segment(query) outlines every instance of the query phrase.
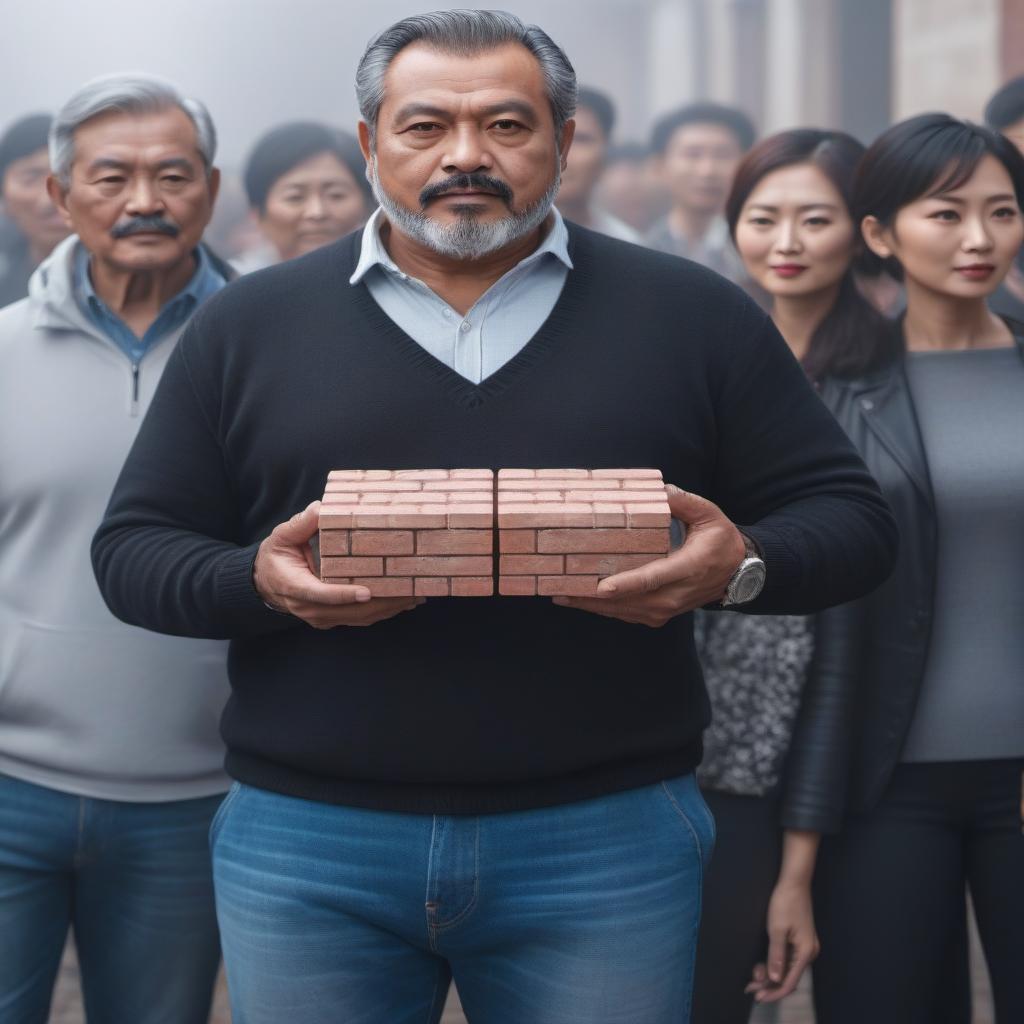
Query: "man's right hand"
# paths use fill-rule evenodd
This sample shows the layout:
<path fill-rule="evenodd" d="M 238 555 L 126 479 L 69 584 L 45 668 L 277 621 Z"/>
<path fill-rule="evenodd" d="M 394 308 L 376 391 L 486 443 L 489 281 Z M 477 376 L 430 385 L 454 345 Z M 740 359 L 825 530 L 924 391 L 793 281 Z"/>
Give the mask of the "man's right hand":
<path fill-rule="evenodd" d="M 361 586 L 323 583 L 317 576 L 309 541 L 317 533 L 320 502 L 316 501 L 284 523 L 279 524 L 260 545 L 253 567 L 253 583 L 261 598 L 269 605 L 298 618 L 317 629 L 329 629 L 339 626 L 367 626 L 392 617 L 424 603 L 425 598 L 372 598 L 368 588 Z"/>

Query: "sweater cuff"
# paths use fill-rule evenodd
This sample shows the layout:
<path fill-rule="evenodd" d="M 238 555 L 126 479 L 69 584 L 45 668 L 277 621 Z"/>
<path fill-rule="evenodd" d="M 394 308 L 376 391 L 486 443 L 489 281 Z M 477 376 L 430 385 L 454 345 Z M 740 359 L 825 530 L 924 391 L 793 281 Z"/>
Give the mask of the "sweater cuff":
<path fill-rule="evenodd" d="M 786 540 L 781 530 L 770 527 L 737 525 L 741 532 L 749 536 L 761 550 L 766 569 L 765 588 L 753 604 L 777 594 L 787 593 L 799 586 L 803 576 L 803 567 L 800 559 Z"/>
<path fill-rule="evenodd" d="M 241 626 L 247 631 L 264 632 L 276 631 L 295 624 L 294 618 L 271 609 L 263 600 L 255 587 L 253 579 L 253 568 L 260 544 L 258 542 L 246 547 L 237 548 L 224 557 L 217 569 L 215 584 L 215 596 L 216 606 L 227 618 Z"/>

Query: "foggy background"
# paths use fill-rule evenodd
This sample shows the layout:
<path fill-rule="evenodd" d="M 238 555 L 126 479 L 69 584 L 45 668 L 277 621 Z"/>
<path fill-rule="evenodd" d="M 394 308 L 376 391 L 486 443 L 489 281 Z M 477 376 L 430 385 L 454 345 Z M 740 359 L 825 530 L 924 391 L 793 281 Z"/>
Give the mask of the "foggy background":
<path fill-rule="evenodd" d="M 689 100 L 704 96 L 743 106 L 764 132 L 805 123 L 843 128 L 867 141 L 893 119 L 934 108 L 978 119 L 985 99 L 1006 76 L 1024 71 L 1024 0 L 503 0 L 491 2 L 540 25 L 568 52 L 582 83 L 606 89 L 620 107 L 616 141 L 645 140 L 654 116 Z M 0 0 L 0 126 L 29 111 L 54 111 L 84 80 L 107 72 L 140 70 L 163 75 L 209 105 L 221 136 L 219 163 L 228 168 L 240 166 L 252 142 L 268 127 L 288 119 L 322 119 L 352 129 L 357 117 L 352 84 L 356 62 L 370 36 L 405 15 L 446 5 L 443 0 L 421 4 L 383 0 L 367 3 L 338 0 L 60 0 L 36 4 Z"/>

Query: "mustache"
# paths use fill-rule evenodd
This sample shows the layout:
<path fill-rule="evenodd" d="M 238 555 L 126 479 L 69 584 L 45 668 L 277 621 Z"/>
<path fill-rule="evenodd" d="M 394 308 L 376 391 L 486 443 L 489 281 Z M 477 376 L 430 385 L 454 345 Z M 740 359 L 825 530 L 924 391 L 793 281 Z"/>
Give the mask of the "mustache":
<path fill-rule="evenodd" d="M 495 194 L 511 207 L 513 192 L 509 185 L 502 180 L 477 172 L 472 172 L 452 176 L 440 182 L 429 185 L 422 190 L 419 197 L 421 208 L 425 208 L 430 201 L 453 191 L 459 191 L 472 188 L 486 191 Z"/>
<path fill-rule="evenodd" d="M 116 225 L 109 232 L 114 239 L 119 239 L 142 233 L 158 232 L 175 239 L 180 232 L 180 228 L 160 215 L 139 215 Z"/>

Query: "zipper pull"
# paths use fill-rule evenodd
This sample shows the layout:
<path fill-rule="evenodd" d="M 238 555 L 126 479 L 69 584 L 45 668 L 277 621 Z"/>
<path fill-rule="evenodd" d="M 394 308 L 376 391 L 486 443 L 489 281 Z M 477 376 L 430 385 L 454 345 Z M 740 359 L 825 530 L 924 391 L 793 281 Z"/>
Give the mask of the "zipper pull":
<path fill-rule="evenodd" d="M 139 388 L 140 366 L 139 361 L 133 361 L 131 366 L 132 378 L 130 408 L 130 415 L 136 418 L 139 414 Z"/>

